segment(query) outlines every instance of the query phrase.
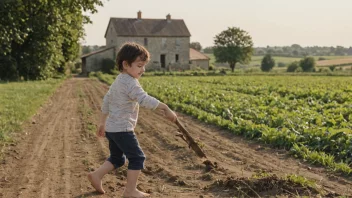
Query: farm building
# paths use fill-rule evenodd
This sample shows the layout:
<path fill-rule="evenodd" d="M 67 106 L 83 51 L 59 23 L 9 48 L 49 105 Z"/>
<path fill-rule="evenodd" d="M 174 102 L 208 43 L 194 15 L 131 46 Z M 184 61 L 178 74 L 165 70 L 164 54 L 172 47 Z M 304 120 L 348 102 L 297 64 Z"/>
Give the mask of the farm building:
<path fill-rule="evenodd" d="M 209 66 L 209 60 L 211 59 L 202 53 L 192 48 L 190 48 L 190 63 L 192 68 L 194 67 L 198 67 L 205 70 L 208 70 Z"/>
<path fill-rule="evenodd" d="M 107 58 L 114 59 L 116 55 L 116 49 L 113 45 L 112 47 L 109 47 L 98 50 L 81 56 L 82 64 L 82 73 L 86 74 L 93 71 L 98 71 L 100 70 L 102 65 L 103 59 L 109 59 Z"/>
<path fill-rule="evenodd" d="M 136 42 L 146 47 L 151 54 L 151 59 L 146 68 L 148 70 L 186 70 L 190 69 L 190 49 L 189 47 L 191 35 L 183 19 L 172 19 L 170 14 L 167 15 L 165 19 L 146 19 L 142 18 L 142 12 L 137 12 L 137 18 L 110 18 L 105 34 L 106 44 L 105 48 L 82 56 L 82 72 L 87 73 L 94 71 L 99 71 L 101 68 L 102 59 L 107 58 L 114 60 L 118 49 L 126 42 Z M 200 60 L 194 60 L 198 65 Z"/>

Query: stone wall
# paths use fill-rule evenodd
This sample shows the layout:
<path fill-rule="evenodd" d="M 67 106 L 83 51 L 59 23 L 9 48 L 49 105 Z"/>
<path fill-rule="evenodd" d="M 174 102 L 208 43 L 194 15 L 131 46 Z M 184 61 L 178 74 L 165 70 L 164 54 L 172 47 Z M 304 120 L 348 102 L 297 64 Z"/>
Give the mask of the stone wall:
<path fill-rule="evenodd" d="M 106 47 L 117 46 L 117 40 L 116 33 L 111 23 L 109 23 L 108 28 L 107 30 L 105 40 L 106 38 Z"/>
<path fill-rule="evenodd" d="M 114 39 L 109 37 L 106 38 L 107 43 L 112 40 L 114 45 L 117 47 L 117 51 L 124 43 L 129 42 L 135 42 L 141 44 L 147 48 L 151 55 L 151 59 L 149 63 L 146 68 L 148 70 L 171 70 L 190 69 L 189 58 L 189 47 L 190 37 L 117 37 L 115 43 Z M 165 67 L 161 67 L 161 55 L 165 55 Z M 176 63 L 176 57 L 178 54 L 178 60 Z M 110 34 L 112 38 L 114 34 Z"/>
<path fill-rule="evenodd" d="M 191 69 L 193 69 L 197 67 L 200 67 L 201 69 L 208 70 L 209 68 L 209 60 L 192 60 L 191 63 Z"/>

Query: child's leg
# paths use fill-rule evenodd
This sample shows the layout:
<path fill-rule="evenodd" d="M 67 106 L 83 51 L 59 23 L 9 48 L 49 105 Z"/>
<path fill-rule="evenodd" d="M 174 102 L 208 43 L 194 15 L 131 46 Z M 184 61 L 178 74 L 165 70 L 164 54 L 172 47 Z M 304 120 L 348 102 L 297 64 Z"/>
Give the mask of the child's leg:
<path fill-rule="evenodd" d="M 123 139 L 124 141 L 117 142 L 119 146 L 123 151 L 127 158 L 128 158 L 129 162 L 127 174 L 127 182 L 125 190 L 122 196 L 127 198 L 130 197 L 136 198 L 149 197 L 150 195 L 146 193 L 140 191 L 136 188 L 139 175 L 141 171 L 144 167 L 145 156 L 134 133 L 132 132 L 127 132 L 129 133 L 120 134 L 123 135 Z"/>
<path fill-rule="evenodd" d="M 124 156 L 122 151 L 121 151 L 113 140 L 113 137 L 109 137 L 115 135 L 115 133 L 106 133 L 106 136 L 109 141 L 109 143 L 110 157 L 105 161 L 103 165 L 101 165 L 98 169 L 93 172 L 88 174 L 88 178 L 92 185 L 97 191 L 101 193 L 105 193 L 105 192 L 102 187 L 102 181 L 101 181 L 104 175 L 115 169 L 124 165 L 125 163 L 125 156 Z"/>
<path fill-rule="evenodd" d="M 150 195 L 150 194 L 139 191 L 136 187 L 137 187 L 137 183 L 139 175 L 141 171 L 142 170 L 128 170 L 127 175 L 127 182 L 125 190 L 123 194 L 123 197 L 128 198 L 138 198 L 149 197 Z"/>
<path fill-rule="evenodd" d="M 112 163 L 108 161 L 105 161 L 103 165 L 102 165 L 96 170 L 95 171 L 88 174 L 88 179 L 91 183 L 94 188 L 99 192 L 104 194 L 105 192 L 103 189 L 102 184 L 102 180 L 103 176 L 112 170 L 115 169 Z"/>

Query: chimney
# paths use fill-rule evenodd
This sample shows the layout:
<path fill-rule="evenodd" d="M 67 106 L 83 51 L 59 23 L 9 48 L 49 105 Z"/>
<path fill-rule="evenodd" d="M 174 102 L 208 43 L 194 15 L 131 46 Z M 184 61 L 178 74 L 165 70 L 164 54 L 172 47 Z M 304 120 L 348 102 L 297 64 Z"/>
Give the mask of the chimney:
<path fill-rule="evenodd" d="M 140 10 L 137 14 L 137 19 L 139 19 L 140 20 L 142 16 L 142 12 Z"/>
<path fill-rule="evenodd" d="M 167 21 L 170 22 L 171 22 L 171 15 L 169 13 L 166 17 Z"/>

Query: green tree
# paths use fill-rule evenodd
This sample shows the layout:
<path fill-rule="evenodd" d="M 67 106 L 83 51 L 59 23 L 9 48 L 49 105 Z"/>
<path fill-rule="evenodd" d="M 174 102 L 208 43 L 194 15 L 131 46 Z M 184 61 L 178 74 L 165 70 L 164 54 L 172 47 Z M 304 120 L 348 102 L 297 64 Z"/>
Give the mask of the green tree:
<path fill-rule="evenodd" d="M 302 59 L 299 64 L 303 71 L 306 72 L 312 72 L 314 70 L 316 62 L 315 64 L 315 60 L 314 57 L 306 57 Z"/>
<path fill-rule="evenodd" d="M 271 70 L 275 65 L 275 61 L 270 54 L 268 54 L 264 56 L 261 63 L 261 70 L 267 72 Z"/>
<path fill-rule="evenodd" d="M 45 79 L 52 76 L 57 72 L 64 72 L 66 63 L 68 61 L 74 60 L 78 55 L 80 47 L 78 41 L 84 34 L 83 24 L 91 22 L 88 16 L 83 16 L 83 11 L 94 13 L 98 10 L 94 7 L 103 5 L 100 0 L 40 0 L 36 1 L 28 0 L 2 0 L 0 3 L 0 60 L 7 60 L 0 62 L 0 68 L 13 71 L 11 75 L 0 73 L 0 78 L 18 78 L 22 76 L 26 79 Z"/>
<path fill-rule="evenodd" d="M 190 47 L 198 51 L 201 51 L 202 49 L 202 47 L 200 43 L 198 42 L 191 42 L 190 45 Z"/>
<path fill-rule="evenodd" d="M 215 45 L 213 51 L 214 49 L 214 55 L 216 59 L 216 62 L 221 62 L 226 63 L 224 62 L 228 62 L 233 73 L 236 63 L 240 63 L 245 64 L 249 62 L 253 53 L 253 44 L 251 36 L 247 32 L 236 27 L 229 27 L 228 29 L 223 31 L 217 35 L 215 37 L 214 41 Z"/>
<path fill-rule="evenodd" d="M 294 72 L 298 69 L 297 68 L 301 67 L 299 66 L 299 62 L 297 61 L 293 61 L 295 62 L 290 63 L 288 67 L 287 68 L 287 72 Z"/>

